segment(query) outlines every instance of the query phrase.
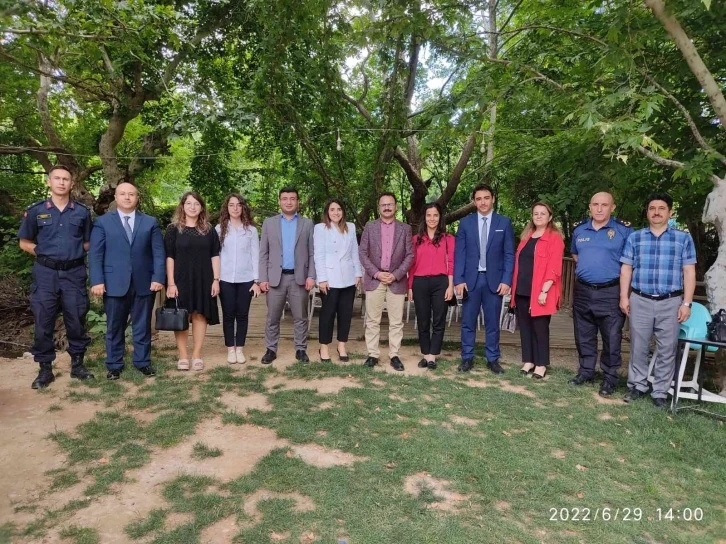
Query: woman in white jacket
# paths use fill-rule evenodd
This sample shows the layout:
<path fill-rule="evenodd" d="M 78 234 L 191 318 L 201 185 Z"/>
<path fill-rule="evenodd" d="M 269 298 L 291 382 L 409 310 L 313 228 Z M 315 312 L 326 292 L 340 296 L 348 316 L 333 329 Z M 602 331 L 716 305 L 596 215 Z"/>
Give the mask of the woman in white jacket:
<path fill-rule="evenodd" d="M 357 239 L 353 223 L 347 223 L 343 203 L 336 199 L 332 199 L 326 204 L 323 214 L 323 222 L 314 226 L 314 256 L 317 279 L 323 302 L 320 314 L 319 324 L 320 358 L 322 362 L 330 362 L 329 345 L 332 341 L 334 323 L 337 315 L 337 350 L 340 361 L 349 361 L 345 345 L 349 334 L 356 289 L 360 282 L 363 274 L 359 259 Z"/>

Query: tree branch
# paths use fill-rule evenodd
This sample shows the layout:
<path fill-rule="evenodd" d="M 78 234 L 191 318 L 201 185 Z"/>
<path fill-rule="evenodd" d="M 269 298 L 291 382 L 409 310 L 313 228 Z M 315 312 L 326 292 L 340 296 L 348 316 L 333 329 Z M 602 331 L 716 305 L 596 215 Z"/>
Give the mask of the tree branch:
<path fill-rule="evenodd" d="M 691 114 L 675 96 L 667 90 L 649 74 L 643 70 L 639 69 L 640 74 L 662 92 L 665 96 L 671 100 L 683 116 L 698 144 L 706 151 L 710 153 L 714 153 L 718 155 L 721 162 L 726 166 L 726 158 L 718 152 L 707 142 L 700 132 Z"/>
<path fill-rule="evenodd" d="M 676 169 L 681 168 L 685 165 L 683 162 L 668 159 L 661 157 L 655 153 L 648 149 L 643 146 L 638 146 L 637 148 L 639 152 L 652 160 L 658 164 L 664 166 Z"/>
<path fill-rule="evenodd" d="M 469 203 L 445 215 L 445 220 L 446 224 L 450 224 L 457 221 L 473 212 L 477 208 L 473 202 L 469 202 Z"/>
<path fill-rule="evenodd" d="M 689 67 L 706 94 L 720 122 L 722 129 L 726 128 L 726 101 L 719 85 L 715 80 L 700 56 L 694 44 L 676 18 L 666 13 L 664 0 L 643 0 L 645 5 L 651 10 L 677 45 Z"/>
<path fill-rule="evenodd" d="M 456 165 L 450 175 L 445 188 L 438 200 L 439 204 L 443 207 L 446 207 L 456 191 L 461 181 L 462 175 L 468 163 L 472 153 L 476 145 L 478 130 L 473 130 L 468 136 Z"/>
<path fill-rule="evenodd" d="M 373 121 L 372 117 L 370 113 L 361 102 L 348 95 L 343 92 L 343 98 L 350 103 L 355 106 L 361 115 L 365 118 L 369 125 L 371 125 Z"/>

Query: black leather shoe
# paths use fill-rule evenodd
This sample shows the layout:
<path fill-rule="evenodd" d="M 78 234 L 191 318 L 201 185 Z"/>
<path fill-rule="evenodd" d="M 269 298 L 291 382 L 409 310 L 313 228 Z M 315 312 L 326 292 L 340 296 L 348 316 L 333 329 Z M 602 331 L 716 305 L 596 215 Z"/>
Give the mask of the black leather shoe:
<path fill-rule="evenodd" d="M 504 371 L 500 365 L 498 360 L 493 360 L 495 361 L 487 361 L 487 365 L 492 372 L 496 374 L 502 374 L 505 372 Z"/>
<path fill-rule="evenodd" d="M 461 364 L 458 366 L 457 370 L 460 372 L 467 372 L 471 370 L 473 368 L 474 364 L 474 360 L 472 359 L 466 359 L 468 360 L 463 360 Z"/>
<path fill-rule="evenodd" d="M 305 350 L 297 350 L 296 353 L 296 357 L 297 361 L 304 363 L 308 363 L 311 361 L 310 360 Z"/>
<path fill-rule="evenodd" d="M 591 377 L 587 377 L 583 375 L 578 373 L 576 376 L 568 381 L 569 384 L 578 386 L 582 385 L 586 383 L 593 383 L 594 379 Z"/>
<path fill-rule="evenodd" d="M 393 357 L 392 357 L 390 361 L 390 365 L 397 371 L 404 371 L 404 366 L 399 357 L 395 356 Z"/>
<path fill-rule="evenodd" d="M 34 389 L 42 389 L 46 388 L 49 384 L 56 380 L 55 379 L 52 369 L 52 363 L 39 363 L 40 367 L 39 373 L 35 380 L 32 383 L 31 387 Z"/>
<path fill-rule="evenodd" d="M 350 360 L 348 355 L 341 355 L 340 351 L 336 348 L 339 358 L 340 361 L 343 362 L 347 362 Z"/>
<path fill-rule="evenodd" d="M 418 363 L 418 368 L 427 368 L 428 366 L 428 361 L 424 358 L 422 358 Z"/>
<path fill-rule="evenodd" d="M 271 364 L 277 357 L 275 352 L 267 348 L 266 352 L 261 359 L 261 363 L 264 364 Z"/>
<path fill-rule="evenodd" d="M 437 363 L 434 361 L 428 361 L 427 364 L 428 369 L 429 369 L 433 370 L 437 368 Z"/>
<path fill-rule="evenodd" d="M 666 398 L 652 398 L 652 401 L 655 407 L 660 408 L 667 408 L 668 404 L 668 402 Z"/>
<path fill-rule="evenodd" d="M 155 369 L 150 364 L 146 366 L 138 369 L 144 376 L 148 377 L 152 377 L 156 375 Z"/>
<path fill-rule="evenodd" d="M 71 378 L 73 378 L 81 380 L 94 379 L 94 375 L 87 370 L 83 364 L 84 360 L 84 355 L 71 355 L 71 370 L 70 374 Z"/>
<path fill-rule="evenodd" d="M 613 384 L 604 381 L 601 385 L 600 389 L 599 390 L 599 395 L 602 397 L 607 397 L 611 396 L 614 392 L 616 388 L 615 384 Z"/>
<path fill-rule="evenodd" d="M 364 363 L 364 365 L 371 368 L 378 364 L 378 358 L 370 356 L 369 356 Z"/>
<path fill-rule="evenodd" d="M 121 370 L 109 370 L 107 374 L 107 379 L 110 380 L 117 380 L 120 378 Z"/>
<path fill-rule="evenodd" d="M 623 398 L 623 400 L 627 403 L 636 400 L 645 396 L 646 396 L 647 393 L 641 391 L 634 388 L 627 392 Z"/>

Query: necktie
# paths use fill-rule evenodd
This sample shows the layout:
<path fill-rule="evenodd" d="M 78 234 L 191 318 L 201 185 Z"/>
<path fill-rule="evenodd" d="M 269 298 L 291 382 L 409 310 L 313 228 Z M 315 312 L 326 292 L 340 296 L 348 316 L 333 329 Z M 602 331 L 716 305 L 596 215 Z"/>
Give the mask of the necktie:
<path fill-rule="evenodd" d="M 480 255 L 479 264 L 482 270 L 486 270 L 486 252 L 488 232 L 487 227 L 487 218 L 484 216 L 481 230 L 480 243 Z"/>
<path fill-rule="evenodd" d="M 131 243 L 132 239 L 132 230 L 130 226 L 129 219 L 130 221 L 130 216 L 124 216 L 124 229 L 126 233 L 129 242 Z"/>

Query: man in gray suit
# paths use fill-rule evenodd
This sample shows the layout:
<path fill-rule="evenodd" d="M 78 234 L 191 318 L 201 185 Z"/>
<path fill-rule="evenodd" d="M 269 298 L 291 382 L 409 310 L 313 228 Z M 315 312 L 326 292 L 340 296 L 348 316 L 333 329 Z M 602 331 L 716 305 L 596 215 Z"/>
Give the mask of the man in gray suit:
<path fill-rule="evenodd" d="M 285 303 L 289 303 L 294 322 L 294 338 L 296 350 L 296 360 L 308 364 L 309 359 L 306 353 L 308 330 L 308 292 L 315 284 L 315 272 L 313 242 L 314 225 L 311 220 L 298 215 L 299 199 L 298 191 L 294 188 L 286 187 L 279 191 L 279 202 L 282 213 L 266 219 L 263 223 L 259 255 L 260 288 L 266 295 L 268 309 L 265 338 L 267 351 L 260 361 L 264 364 L 270 364 L 275 360 L 279 341 L 280 323 Z"/>

